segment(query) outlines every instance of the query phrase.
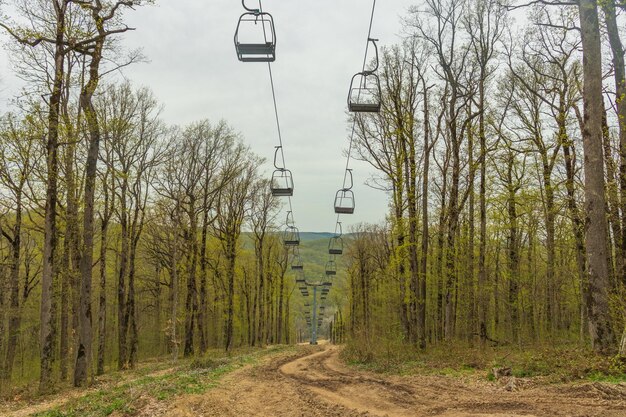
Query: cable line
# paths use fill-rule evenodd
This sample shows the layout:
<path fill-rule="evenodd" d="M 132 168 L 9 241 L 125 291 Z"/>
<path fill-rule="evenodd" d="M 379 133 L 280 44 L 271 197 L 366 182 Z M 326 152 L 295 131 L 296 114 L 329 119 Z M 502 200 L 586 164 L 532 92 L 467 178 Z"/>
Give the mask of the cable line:
<path fill-rule="evenodd" d="M 376 44 L 377 40 L 372 38 L 371 34 L 376 5 L 376 0 L 373 0 L 368 29 L 367 38 L 361 71 L 352 77 L 348 94 L 348 111 L 357 113 L 366 112 L 380 112 L 381 95 L 380 82 L 376 73 L 379 64 L 378 49 Z M 325 266 L 326 276 L 331 277 L 335 275 L 337 271 L 335 257 L 343 253 L 342 229 L 340 220 L 342 214 L 354 214 L 355 201 L 352 189 L 354 184 L 352 171 L 350 165 L 358 114 L 353 117 L 342 187 L 336 192 L 334 203 L 334 210 L 337 215 L 335 229 L 335 235 L 329 239 L 329 259 Z M 370 44 L 374 46 L 376 59 L 374 68 L 366 71 L 367 60 Z M 375 85 L 373 89 L 368 87 L 368 77 L 374 80 Z M 353 87 L 356 77 L 360 77 L 358 87 Z M 330 284 L 321 295 L 325 298 L 329 290 Z M 366 100 L 361 100 L 362 95 L 366 95 Z M 356 92 L 356 100 L 353 100 L 354 92 Z"/>

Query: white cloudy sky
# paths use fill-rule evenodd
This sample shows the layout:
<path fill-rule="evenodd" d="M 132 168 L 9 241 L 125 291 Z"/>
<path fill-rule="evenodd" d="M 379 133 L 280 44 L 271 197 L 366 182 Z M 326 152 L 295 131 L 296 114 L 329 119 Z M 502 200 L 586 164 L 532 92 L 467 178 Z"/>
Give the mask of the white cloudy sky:
<path fill-rule="evenodd" d="M 361 68 L 371 8 L 370 0 L 265 0 L 262 7 L 274 16 L 277 35 L 277 60 L 272 66 L 281 121 L 287 166 L 293 172 L 295 184 L 293 203 L 296 223 L 301 231 L 333 231 L 335 219 L 332 206 L 335 191 L 341 187 L 349 132 L 346 120 L 346 96 L 351 76 Z M 150 62 L 124 69 L 124 75 L 136 84 L 149 86 L 165 107 L 163 116 L 168 123 L 181 125 L 204 118 L 214 120 L 225 119 L 240 132 L 255 152 L 268 159 L 267 170 L 269 176 L 274 147 L 278 141 L 274 119 L 267 65 L 263 63 L 241 63 L 236 58 L 233 42 L 234 29 L 242 8 L 239 0 L 158 0 L 156 6 L 142 7 L 127 13 L 127 23 L 137 30 L 124 36 L 124 44 L 129 48 L 142 47 Z M 343 216 L 344 227 L 360 222 L 378 222 L 384 219 L 387 208 L 387 199 L 384 193 L 367 187 L 364 183 L 373 171 L 367 164 L 354 161 L 351 165 L 354 169 L 357 208 L 353 216 Z M 401 30 L 400 19 L 417 0 L 378 0 L 372 33 L 384 46 L 398 42 Z M 20 89 L 20 81 L 13 77 L 5 54 L 0 49 L 1 111 L 7 109 L 7 100 Z"/>

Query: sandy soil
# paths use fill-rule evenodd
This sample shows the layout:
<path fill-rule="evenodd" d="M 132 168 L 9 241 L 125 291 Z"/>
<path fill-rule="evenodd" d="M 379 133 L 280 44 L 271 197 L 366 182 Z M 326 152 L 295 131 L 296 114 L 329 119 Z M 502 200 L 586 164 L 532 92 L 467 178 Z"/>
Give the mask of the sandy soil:
<path fill-rule="evenodd" d="M 273 356 L 260 365 L 240 369 L 225 377 L 219 387 L 201 395 L 183 396 L 167 404 L 150 404 L 141 412 L 141 416 L 171 416 L 175 417 L 218 416 L 443 416 L 449 417 L 482 416 L 617 416 L 626 417 L 626 384 L 617 385 L 593 383 L 533 386 L 520 380 L 511 380 L 494 383 L 480 380 L 462 380 L 458 378 L 439 376 L 390 377 L 355 371 L 340 363 L 337 346 L 323 345 L 316 347 L 301 347 L 297 354 Z"/>

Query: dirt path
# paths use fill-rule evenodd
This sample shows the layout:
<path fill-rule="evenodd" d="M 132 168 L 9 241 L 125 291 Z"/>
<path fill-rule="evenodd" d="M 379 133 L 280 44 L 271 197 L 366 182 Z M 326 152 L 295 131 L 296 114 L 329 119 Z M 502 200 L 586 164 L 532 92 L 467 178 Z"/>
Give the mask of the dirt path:
<path fill-rule="evenodd" d="M 141 416 L 174 416 L 178 417 L 213 416 L 444 416 L 452 417 L 473 416 L 615 416 L 626 417 L 626 384 L 614 385 L 595 383 L 570 384 L 523 388 L 520 382 L 509 391 L 505 386 L 484 381 L 462 381 L 457 378 L 437 376 L 389 377 L 354 371 L 339 362 L 337 347 L 325 345 L 318 347 L 304 347 L 296 354 L 276 356 L 259 366 L 241 369 L 227 376 L 218 387 L 202 395 L 184 396 L 165 406 L 145 409 Z"/>

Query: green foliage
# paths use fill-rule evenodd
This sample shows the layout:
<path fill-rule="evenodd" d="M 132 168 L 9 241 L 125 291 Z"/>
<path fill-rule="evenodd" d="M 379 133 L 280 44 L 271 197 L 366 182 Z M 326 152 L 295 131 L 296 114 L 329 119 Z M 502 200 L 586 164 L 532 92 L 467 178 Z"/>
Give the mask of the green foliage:
<path fill-rule="evenodd" d="M 244 365 L 256 363 L 263 356 L 289 349 L 284 346 L 277 346 L 270 349 L 254 350 L 249 349 L 237 351 L 238 355 L 223 357 L 224 353 L 212 352 L 212 356 L 208 356 L 181 363 L 170 371 L 161 371 L 151 375 L 145 375 L 113 387 L 102 388 L 78 399 L 72 400 L 63 406 L 34 415 L 40 417 L 102 417 L 110 415 L 115 412 L 124 415 L 132 415 L 149 401 L 164 401 L 183 394 L 200 394 L 216 386 L 219 380 L 225 375 Z"/>
<path fill-rule="evenodd" d="M 584 349 L 568 345 L 558 346 L 525 346 L 521 349 L 510 346 L 488 347 L 483 349 L 462 342 L 446 343 L 422 351 L 412 346 L 407 345 L 397 346 L 395 352 L 384 352 L 380 349 L 369 349 L 364 356 L 362 346 L 358 346 L 356 341 L 352 338 L 343 353 L 344 358 L 350 365 L 372 371 L 399 374 L 432 374 L 456 377 L 472 375 L 492 381 L 496 380 L 493 372 L 493 368 L 510 367 L 513 376 L 519 378 L 536 378 L 546 382 L 563 382 L 577 380 L 585 380 L 618 383 L 626 381 L 626 358 L 618 356 L 608 357 L 596 353 L 589 349 Z M 390 357 L 397 359 L 389 361 Z"/>

